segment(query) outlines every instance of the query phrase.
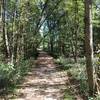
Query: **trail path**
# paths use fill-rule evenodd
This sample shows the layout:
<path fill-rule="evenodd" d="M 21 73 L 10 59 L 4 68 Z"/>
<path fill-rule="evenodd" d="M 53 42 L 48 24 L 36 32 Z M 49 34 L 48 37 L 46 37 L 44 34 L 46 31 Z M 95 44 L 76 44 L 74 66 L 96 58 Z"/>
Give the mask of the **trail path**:
<path fill-rule="evenodd" d="M 68 80 L 68 77 L 66 72 L 65 71 L 61 71 L 57 70 L 55 63 L 54 65 L 53 57 L 49 56 L 46 52 L 41 51 L 39 54 L 38 59 L 37 59 L 35 68 L 33 67 L 31 72 L 29 72 L 27 76 L 24 79 L 24 80 L 23 84 L 19 86 L 19 89 L 17 89 L 17 99 L 12 99 L 15 100 L 64 100 L 63 97 L 64 97 L 64 93 L 66 89 L 66 87 L 68 88 L 67 84 Z M 82 100 L 80 99 L 74 99 L 77 100 Z"/>

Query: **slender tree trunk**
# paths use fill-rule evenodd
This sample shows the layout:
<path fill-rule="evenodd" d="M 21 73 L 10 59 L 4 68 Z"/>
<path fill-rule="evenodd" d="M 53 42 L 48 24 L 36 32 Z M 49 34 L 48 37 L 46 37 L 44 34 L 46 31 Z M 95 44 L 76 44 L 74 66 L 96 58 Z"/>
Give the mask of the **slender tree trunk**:
<path fill-rule="evenodd" d="M 45 48 L 45 38 L 43 34 L 43 39 L 44 37 L 43 42 L 43 51 Z"/>
<path fill-rule="evenodd" d="M 5 20 L 6 16 L 6 12 L 5 14 L 6 8 L 6 0 L 2 0 L 2 4 L 1 2 L 2 8 L 1 6 L 2 10 L 2 19 L 3 27 L 2 25 L 3 29 L 2 27 L 3 32 L 3 36 L 4 48 L 6 51 L 6 53 L 5 53 L 9 59 L 10 57 L 10 50 L 8 38 L 7 30 L 6 21 L 5 22 L 6 18 Z"/>
<path fill-rule="evenodd" d="M 92 12 L 91 14 L 92 8 L 92 0 L 85 0 L 85 21 L 84 19 L 85 23 L 85 45 L 86 59 L 86 67 L 88 78 L 89 93 L 90 96 L 93 96 L 94 90 L 93 92 L 94 86 L 93 71 L 93 38 L 92 34 L 93 36 L 92 32 L 93 34 L 92 29 Z"/>
<path fill-rule="evenodd" d="M 75 58 L 75 63 L 77 63 L 77 59 L 78 53 L 77 55 L 78 47 L 78 35 L 77 37 L 78 33 L 78 22 L 76 21 L 78 21 L 77 17 L 78 11 L 78 4 L 77 0 L 73 1 L 75 2 L 75 53 L 74 60 Z"/>
<path fill-rule="evenodd" d="M 52 54 L 54 50 L 53 45 L 53 37 L 51 35 L 50 40 L 50 50 L 51 54 Z"/>

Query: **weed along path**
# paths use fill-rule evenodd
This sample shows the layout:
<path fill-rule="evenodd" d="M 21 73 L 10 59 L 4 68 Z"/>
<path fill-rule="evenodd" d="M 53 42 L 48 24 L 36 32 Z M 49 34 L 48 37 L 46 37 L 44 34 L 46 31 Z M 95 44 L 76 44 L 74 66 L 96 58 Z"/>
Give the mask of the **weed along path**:
<path fill-rule="evenodd" d="M 61 71 L 57 70 L 57 68 L 55 64 L 54 65 L 53 57 L 49 56 L 46 52 L 41 51 L 39 54 L 39 55 L 36 62 L 36 66 L 32 68 L 31 72 L 29 72 L 27 76 L 24 79 L 24 80 L 23 84 L 19 85 L 19 87 L 16 91 L 16 96 L 15 98 L 9 100 L 64 100 L 64 98 L 65 92 L 68 87 L 68 76 L 66 72 L 67 71 Z M 83 100 L 81 99 L 65 99 L 68 100 Z"/>

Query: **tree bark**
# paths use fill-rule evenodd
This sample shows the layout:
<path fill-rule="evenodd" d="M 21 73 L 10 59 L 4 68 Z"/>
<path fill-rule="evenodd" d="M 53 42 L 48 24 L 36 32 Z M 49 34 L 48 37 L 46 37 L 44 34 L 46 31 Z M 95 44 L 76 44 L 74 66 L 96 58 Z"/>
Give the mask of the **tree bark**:
<path fill-rule="evenodd" d="M 6 0 L 2 0 L 1 3 L 2 8 L 1 6 L 2 12 L 2 24 L 3 24 L 2 28 L 3 32 L 3 36 L 4 48 L 6 50 L 5 53 L 6 51 L 5 56 L 6 54 L 9 59 L 10 57 L 10 49 L 9 44 L 7 31 L 6 22 L 6 12 L 5 14 L 6 8 Z"/>
<path fill-rule="evenodd" d="M 77 50 L 78 52 L 78 26 L 79 28 L 78 24 L 78 20 L 77 16 L 78 12 L 78 4 L 77 0 L 74 1 L 75 5 L 75 34 L 74 32 L 75 36 L 75 53 L 74 60 L 75 58 L 75 63 L 77 63 L 77 58 L 78 54 Z"/>
<path fill-rule="evenodd" d="M 85 48 L 86 56 L 85 54 L 86 58 L 86 67 L 88 78 L 89 93 L 90 96 L 93 96 L 94 90 L 93 92 L 94 86 L 93 71 L 93 39 L 92 24 L 92 0 L 85 0 L 84 4 L 85 2 L 85 21 L 84 19 L 85 23 Z"/>

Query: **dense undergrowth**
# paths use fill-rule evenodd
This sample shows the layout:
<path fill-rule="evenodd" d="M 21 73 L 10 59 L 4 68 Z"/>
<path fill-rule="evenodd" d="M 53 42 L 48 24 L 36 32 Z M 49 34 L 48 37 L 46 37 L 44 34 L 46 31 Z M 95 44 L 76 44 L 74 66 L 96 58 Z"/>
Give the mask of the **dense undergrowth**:
<path fill-rule="evenodd" d="M 17 83 L 18 85 L 21 81 L 22 83 L 23 77 L 23 76 L 27 75 L 27 73 L 32 69 L 30 68 L 34 66 L 34 60 L 35 59 L 31 58 L 26 60 L 21 59 L 20 62 L 16 63 L 14 66 L 10 64 L 5 64 L 7 63 L 0 62 L 0 96 L 6 95 L 7 94 L 11 92 L 14 92 L 15 88 L 16 90 Z"/>
<path fill-rule="evenodd" d="M 76 64 L 72 58 L 59 57 L 59 58 L 55 60 L 55 64 L 56 62 L 59 66 L 60 70 L 67 70 L 65 71 L 69 74 L 68 75 L 72 80 L 70 82 L 70 86 L 76 85 L 76 88 L 70 87 L 73 88 L 71 92 L 71 89 L 70 88 L 65 91 L 65 96 L 64 100 L 76 100 L 75 97 L 75 92 L 72 92 L 72 91 L 76 90 L 74 91 L 78 91 L 79 95 L 84 99 L 82 100 L 100 100 L 100 96 L 97 95 L 96 97 L 92 98 L 93 97 L 88 97 L 88 89 L 87 76 L 85 64 L 85 58 L 78 58 L 78 62 Z M 96 68 L 97 59 L 95 59 L 94 61 L 94 65 Z"/>

